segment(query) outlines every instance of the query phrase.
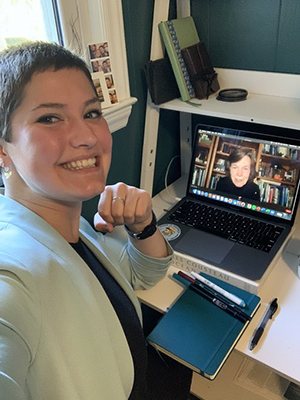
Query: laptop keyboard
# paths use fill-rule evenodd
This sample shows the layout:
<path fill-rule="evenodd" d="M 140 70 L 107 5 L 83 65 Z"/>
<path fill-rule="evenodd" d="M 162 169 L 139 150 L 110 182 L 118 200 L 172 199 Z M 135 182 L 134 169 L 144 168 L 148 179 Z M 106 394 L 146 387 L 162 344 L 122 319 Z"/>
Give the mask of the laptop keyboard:
<path fill-rule="evenodd" d="M 185 201 L 167 218 L 173 221 L 225 238 L 231 241 L 237 242 L 243 245 L 249 246 L 261 251 L 269 252 L 282 232 L 284 228 L 230 212 L 188 200 Z"/>

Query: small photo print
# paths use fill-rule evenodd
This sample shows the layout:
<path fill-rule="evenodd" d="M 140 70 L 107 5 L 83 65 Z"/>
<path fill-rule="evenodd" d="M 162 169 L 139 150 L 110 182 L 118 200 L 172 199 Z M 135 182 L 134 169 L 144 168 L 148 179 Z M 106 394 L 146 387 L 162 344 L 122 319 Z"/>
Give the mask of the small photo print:
<path fill-rule="evenodd" d="M 111 62 L 109 58 L 107 59 L 102 61 L 101 68 L 102 66 L 102 71 L 105 73 L 110 73 L 112 72 L 111 67 Z"/>
<path fill-rule="evenodd" d="M 102 72 L 102 65 L 101 61 L 97 60 L 93 60 L 91 63 L 92 71 L 94 73 L 98 72 Z"/>
<path fill-rule="evenodd" d="M 118 103 L 118 99 L 117 94 L 115 90 L 111 91 L 109 91 L 110 100 L 111 104 L 116 104 Z"/>
<path fill-rule="evenodd" d="M 114 89 L 115 85 L 114 87 L 114 83 L 113 76 L 111 75 L 106 75 L 105 78 L 106 85 L 108 89 Z"/>
<path fill-rule="evenodd" d="M 89 55 L 91 60 L 105 57 L 109 57 L 109 55 L 108 42 L 104 42 L 100 43 L 93 43 L 88 46 L 89 48 Z"/>
<path fill-rule="evenodd" d="M 104 97 L 100 81 L 100 79 L 93 79 L 93 81 L 98 97 L 100 102 L 104 102 Z"/>

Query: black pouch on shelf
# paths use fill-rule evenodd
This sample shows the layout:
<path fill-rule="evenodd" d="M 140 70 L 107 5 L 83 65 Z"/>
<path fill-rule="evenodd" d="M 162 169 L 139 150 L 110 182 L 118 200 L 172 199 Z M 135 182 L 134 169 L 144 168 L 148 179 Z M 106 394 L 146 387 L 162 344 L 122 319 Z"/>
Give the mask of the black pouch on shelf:
<path fill-rule="evenodd" d="M 212 94 L 218 91 L 220 88 L 217 76 L 218 76 L 212 66 L 209 55 L 205 46 L 203 42 L 199 42 L 194 45 L 185 48 L 181 50 L 182 55 L 188 72 L 190 76 L 190 80 L 195 92 L 197 98 L 200 99 L 208 98 Z"/>
<path fill-rule="evenodd" d="M 144 68 L 147 83 L 150 95 L 153 103 L 157 105 L 161 104 L 180 97 L 180 93 L 178 87 L 173 71 L 171 64 L 167 56 L 164 58 L 155 60 L 147 62 Z"/>

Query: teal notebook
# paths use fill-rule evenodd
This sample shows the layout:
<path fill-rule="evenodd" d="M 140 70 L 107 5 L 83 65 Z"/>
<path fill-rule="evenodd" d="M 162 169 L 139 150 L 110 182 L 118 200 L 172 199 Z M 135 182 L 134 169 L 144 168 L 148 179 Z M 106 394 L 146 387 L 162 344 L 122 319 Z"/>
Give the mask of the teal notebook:
<path fill-rule="evenodd" d="M 192 17 L 185 17 L 167 21 L 163 21 L 159 23 L 158 27 L 169 58 L 173 69 L 182 100 L 187 101 L 195 97 L 195 93 L 190 81 L 189 75 L 187 71 L 185 63 L 181 54 L 181 49 L 195 44 L 199 42 L 198 34 Z"/>
<path fill-rule="evenodd" d="M 177 360 L 190 368 L 194 371 L 211 380 L 215 378 L 229 355 L 238 341 L 249 322 L 243 323 L 198 294 L 187 288 L 185 291 L 166 314 L 160 320 L 157 325 L 147 338 L 148 342 L 162 352 Z M 253 316 L 260 304 L 261 299 L 257 295 L 252 294 L 206 274 L 200 274 L 212 282 L 241 298 L 245 301 L 246 305 L 242 310 L 249 315 Z"/>

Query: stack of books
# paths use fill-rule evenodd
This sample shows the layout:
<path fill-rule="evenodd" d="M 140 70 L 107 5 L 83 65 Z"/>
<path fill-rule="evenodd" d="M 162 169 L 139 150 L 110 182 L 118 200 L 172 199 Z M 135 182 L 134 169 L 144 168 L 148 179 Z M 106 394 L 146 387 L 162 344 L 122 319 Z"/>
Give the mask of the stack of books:
<path fill-rule="evenodd" d="M 209 56 L 204 43 L 200 41 L 194 21 L 192 17 L 187 17 L 159 22 L 159 30 L 169 58 L 178 86 L 182 100 L 187 101 L 195 98 L 202 99 L 219 90 L 219 86 L 216 73 L 211 64 Z"/>

